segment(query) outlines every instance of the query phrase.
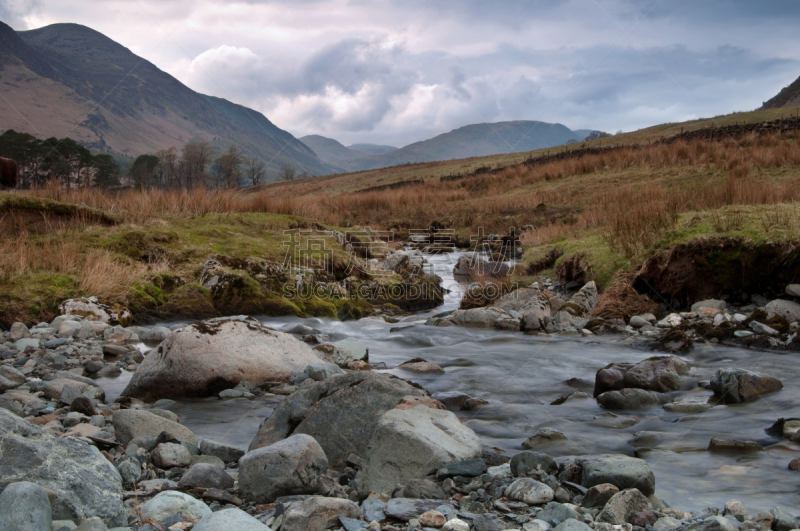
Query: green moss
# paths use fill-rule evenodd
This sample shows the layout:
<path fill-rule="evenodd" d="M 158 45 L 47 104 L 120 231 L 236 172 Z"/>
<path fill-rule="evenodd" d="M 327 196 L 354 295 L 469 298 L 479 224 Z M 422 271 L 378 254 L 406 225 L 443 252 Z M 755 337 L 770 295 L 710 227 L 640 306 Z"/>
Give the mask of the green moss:
<path fill-rule="evenodd" d="M 210 291 L 196 283 L 188 283 L 177 288 L 168 298 L 165 304 L 157 308 L 157 314 L 163 317 L 181 316 L 201 318 L 220 314 L 213 305 Z"/>
<path fill-rule="evenodd" d="M 58 314 L 58 306 L 63 300 L 84 295 L 77 286 L 77 278 L 70 274 L 45 271 L 29 271 L 9 279 L 4 279 L 0 284 L 0 324 L 7 327 L 17 320 L 30 325 L 45 320 L 49 321 Z"/>

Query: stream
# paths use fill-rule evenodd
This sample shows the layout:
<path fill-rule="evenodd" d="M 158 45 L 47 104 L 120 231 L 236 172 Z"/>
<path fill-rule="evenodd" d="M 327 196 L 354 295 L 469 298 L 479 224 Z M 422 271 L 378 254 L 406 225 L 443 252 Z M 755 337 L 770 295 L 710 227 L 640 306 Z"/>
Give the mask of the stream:
<path fill-rule="evenodd" d="M 752 513 L 777 507 L 795 511 L 800 504 L 800 473 L 788 470 L 788 462 L 798 456 L 796 444 L 767 435 L 764 430 L 781 417 L 800 417 L 800 367 L 791 360 L 793 355 L 698 343 L 684 358 L 691 364 L 694 387 L 670 395 L 703 399 L 710 397 L 712 392 L 696 386 L 696 381 L 709 379 L 718 368 L 740 367 L 780 378 L 785 388 L 751 404 L 721 405 L 699 414 L 669 413 L 660 406 L 611 416 L 592 399 L 574 399 L 557 406 L 550 403 L 577 390 L 592 394 L 595 371 L 613 362 L 637 362 L 657 354 L 632 347 L 626 337 L 546 337 L 474 328 L 424 326 L 428 316 L 458 308 L 462 290 L 451 273 L 459 254 L 426 256 L 430 268 L 443 279 L 443 285 L 450 289 L 443 306 L 390 323 L 379 317 L 343 322 L 326 319 L 262 318 L 263 323 L 280 331 L 301 322 L 330 335 L 332 341 L 353 336 L 369 347 L 369 362 L 394 367 L 411 358 L 423 358 L 443 366 L 446 374 L 426 375 L 393 368 L 385 371 L 419 384 L 432 393 L 458 391 L 490 402 L 476 411 L 455 411 L 459 418 L 479 435 L 484 444 L 498 447 L 512 455 L 522 450 L 521 443 L 541 427 L 555 428 L 569 438 L 537 449 L 554 457 L 585 454 L 620 453 L 645 458 L 656 476 L 656 495 L 677 509 L 695 512 L 710 506 L 721 508 L 731 498 L 744 502 Z M 253 399 L 182 398 L 169 407 L 197 436 L 247 448 L 259 425 L 282 398 L 278 395 Z M 712 437 L 755 440 L 765 448 L 763 452 L 737 453 L 711 453 L 706 450 Z M 132 375 L 124 371 L 119 377 L 98 380 L 109 400 L 115 400 Z"/>

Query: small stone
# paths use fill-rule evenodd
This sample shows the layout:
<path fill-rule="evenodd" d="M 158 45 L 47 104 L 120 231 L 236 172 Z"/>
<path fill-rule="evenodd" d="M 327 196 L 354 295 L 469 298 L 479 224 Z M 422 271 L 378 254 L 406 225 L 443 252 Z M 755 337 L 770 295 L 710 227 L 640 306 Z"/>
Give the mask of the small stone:
<path fill-rule="evenodd" d="M 775 337 L 781 335 L 778 331 L 772 328 L 765 324 L 761 323 L 757 321 L 751 321 L 749 326 L 755 333 L 759 334 L 763 334 Z"/>
<path fill-rule="evenodd" d="M 179 487 L 191 486 L 195 487 L 224 489 L 233 488 L 234 484 L 234 478 L 221 469 L 213 465 L 204 463 L 198 463 L 191 466 L 178 483 Z"/>
<path fill-rule="evenodd" d="M 454 518 L 446 522 L 442 527 L 442 531 L 469 531 L 470 527 L 468 523 L 458 518 Z"/>
<path fill-rule="evenodd" d="M 532 449 L 554 441 L 561 441 L 569 439 L 560 431 L 551 428 L 544 427 L 536 431 L 537 432 L 522 443 L 523 448 Z"/>
<path fill-rule="evenodd" d="M 213 441 L 205 439 L 200 442 L 199 448 L 202 454 L 218 457 L 220 459 L 225 463 L 232 463 L 237 462 L 245 453 L 244 451 L 238 448 Z"/>
<path fill-rule="evenodd" d="M 552 501 L 554 498 L 555 494 L 552 488 L 538 481 L 528 478 L 521 478 L 516 480 L 505 489 L 504 495 L 512 501 L 518 501 L 526 503 L 530 505 L 540 505 Z"/>
<path fill-rule="evenodd" d="M 733 517 L 740 522 L 751 519 L 751 514 L 743 503 L 737 500 L 731 500 L 725 503 L 723 515 L 729 515 Z"/>
<path fill-rule="evenodd" d="M 193 531 L 270 531 L 270 528 L 240 509 L 230 506 L 218 511 L 207 514 L 193 527 Z"/>
<path fill-rule="evenodd" d="M 787 295 L 795 297 L 800 297 L 800 284 L 790 284 L 786 287 L 785 291 Z"/>
<path fill-rule="evenodd" d="M 619 492 L 619 488 L 612 484 L 608 483 L 603 483 L 605 484 L 596 485 L 588 489 L 583 501 L 583 506 L 588 508 L 597 507 L 604 507 L 608 501 L 612 497 Z"/>
<path fill-rule="evenodd" d="M 800 458 L 796 458 L 791 461 L 790 462 L 788 466 L 789 470 L 795 471 L 800 470 Z"/>
<path fill-rule="evenodd" d="M 591 529 L 588 525 L 581 521 L 574 519 L 568 519 L 555 527 L 554 531 L 591 531 Z"/>
<path fill-rule="evenodd" d="M 210 508 L 204 503 L 187 494 L 175 491 L 164 491 L 155 496 L 141 507 L 141 512 L 144 517 L 159 521 L 169 516 L 179 514 L 188 519 L 199 519 L 212 512 Z"/>
<path fill-rule="evenodd" d="M 458 476 L 469 477 L 474 477 L 479 476 L 487 471 L 486 462 L 480 458 L 475 459 L 472 459 L 445 464 L 444 467 L 440 468 L 437 473 L 437 479 L 441 479 L 450 478 Z"/>
<path fill-rule="evenodd" d="M 604 508 L 597 517 L 596 521 L 601 522 L 605 522 L 614 525 L 625 525 L 633 515 L 645 511 L 652 511 L 652 503 L 637 489 L 631 488 L 622 491 L 612 496 L 606 504 Z"/>
<path fill-rule="evenodd" d="M 102 520 L 98 517 L 93 517 L 83 520 L 81 523 L 74 531 L 109 531 L 108 528 Z"/>
<path fill-rule="evenodd" d="M 35 483 L 29 482 L 18 482 L 7 486 L 0 495 L 0 529 L 14 531 L 39 531 L 51 529 L 52 515 L 51 504 L 45 489 Z"/>
<path fill-rule="evenodd" d="M 177 467 L 186 467 L 190 465 L 192 456 L 188 450 L 182 444 L 168 443 L 163 443 L 157 445 L 152 454 L 153 463 L 160 468 L 167 469 Z"/>
<path fill-rule="evenodd" d="M 426 527 L 430 527 L 439 528 L 443 526 L 447 520 L 443 514 L 435 510 L 429 510 L 420 515 L 419 520 L 422 525 Z"/>
<path fill-rule="evenodd" d="M 543 453 L 531 451 L 527 451 L 514 455 L 510 461 L 510 470 L 513 476 L 518 476 L 522 474 L 529 474 L 534 471 L 538 470 L 549 474 L 553 474 L 558 470 L 558 466 L 551 457 Z"/>

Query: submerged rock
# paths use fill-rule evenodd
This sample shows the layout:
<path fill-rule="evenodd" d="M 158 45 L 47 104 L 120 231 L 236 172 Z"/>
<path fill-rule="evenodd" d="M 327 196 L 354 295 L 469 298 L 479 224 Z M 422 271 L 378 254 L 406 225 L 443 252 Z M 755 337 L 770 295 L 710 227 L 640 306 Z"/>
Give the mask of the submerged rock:
<path fill-rule="evenodd" d="M 765 394 L 777 391 L 784 387 L 778 379 L 742 369 L 719 369 L 711 380 L 710 384 L 713 391 L 726 403 L 738 403 L 754 401 Z"/>
<path fill-rule="evenodd" d="M 258 385 L 269 382 L 285 382 L 311 364 L 319 363 L 320 359 L 308 345 L 288 334 L 275 331 L 250 318 L 203 321 L 177 330 L 148 355 L 137 369 L 122 395 L 149 401 L 172 396 L 208 396 L 247 380 Z"/>

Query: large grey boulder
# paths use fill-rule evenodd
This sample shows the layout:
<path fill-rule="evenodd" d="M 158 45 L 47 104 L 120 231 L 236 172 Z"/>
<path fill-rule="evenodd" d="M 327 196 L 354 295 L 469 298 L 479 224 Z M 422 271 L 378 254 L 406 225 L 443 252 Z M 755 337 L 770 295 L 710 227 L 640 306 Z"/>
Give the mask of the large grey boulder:
<path fill-rule="evenodd" d="M 269 382 L 286 382 L 310 364 L 319 363 L 320 359 L 308 345 L 288 334 L 270 329 L 252 318 L 208 320 L 181 328 L 171 334 L 155 349 L 148 354 L 137 369 L 122 395 L 150 401 L 173 396 L 205 396 L 217 394 L 222 390 L 236 386 L 240 381 L 249 381 L 259 385 Z"/>
<path fill-rule="evenodd" d="M 394 487 L 409 479 L 423 477 L 449 463 L 480 457 L 482 448 L 480 440 L 472 430 L 462 424 L 453 413 L 445 410 L 431 409 L 425 406 L 417 406 L 406 410 L 394 409 L 383 414 L 371 439 L 367 450 L 363 469 L 359 473 L 356 479 L 360 492 L 391 492 Z"/>
<path fill-rule="evenodd" d="M 275 443 L 293 434 L 301 433 L 310 435 L 321 445 L 333 468 L 342 467 L 350 454 L 363 456 L 381 415 L 399 404 L 405 396 L 428 397 L 427 393 L 394 376 L 366 371 L 359 371 L 333 376 L 325 380 L 305 386 L 286 398 L 276 407 L 271 416 L 262 423 L 256 436 L 249 446 L 252 450 Z"/>
<path fill-rule="evenodd" d="M 276 497 L 301 494 L 310 494 L 316 491 L 318 478 L 326 473 L 328 466 L 328 460 L 323 450 L 314 438 L 305 434 L 296 434 L 280 442 L 248 452 L 239 461 L 239 492 L 242 497 L 253 503 L 271 503 Z"/>
<path fill-rule="evenodd" d="M 112 324 L 127 323 L 131 318 L 130 312 L 125 308 L 118 306 L 111 306 L 99 303 L 97 297 L 89 297 L 77 299 L 68 299 L 59 305 L 59 309 L 63 315 L 75 315 L 84 317 L 86 320 L 95 321 Z"/>
<path fill-rule="evenodd" d="M 637 488 L 631 488 L 620 491 L 612 496 L 598 516 L 596 520 L 614 525 L 623 525 L 628 523 L 631 517 L 637 513 L 645 511 L 649 511 L 653 509 L 651 502 Z"/>
<path fill-rule="evenodd" d="M 9 365 L 2 365 L 0 368 L 0 393 L 16 388 L 26 383 L 27 380 L 24 374 L 15 368 Z"/>
<path fill-rule="evenodd" d="M 286 511 L 280 531 L 322 531 L 335 524 L 339 524 L 339 517 L 355 519 L 359 518 L 360 512 L 358 505 L 351 501 L 344 499 L 314 496 L 293 504 Z"/>
<path fill-rule="evenodd" d="M 225 464 L 236 462 L 246 453 L 239 448 L 206 439 L 200 442 L 199 450 L 202 454 L 207 455 L 214 456 L 222 460 Z"/>
<path fill-rule="evenodd" d="M 178 439 L 197 446 L 197 437 L 189 429 L 182 425 L 157 414 L 142 409 L 132 410 L 117 410 L 113 416 L 112 423 L 114 427 L 117 441 L 124 446 L 136 437 L 143 436 L 157 437 L 162 431 L 166 431 Z"/>
<path fill-rule="evenodd" d="M 800 322 L 800 304 L 792 301 L 777 299 L 768 303 L 764 308 L 767 313 L 774 313 L 786 319 L 789 323 L 796 322 Z"/>
<path fill-rule="evenodd" d="M 9 340 L 12 342 L 16 342 L 21 339 L 30 338 L 31 336 L 30 332 L 28 328 L 24 323 L 20 322 L 16 322 L 11 325 L 9 332 Z"/>
<path fill-rule="evenodd" d="M 56 493 L 56 498 L 53 504 L 53 520 L 66 519 L 78 521 L 94 516 L 101 517 L 108 526 L 121 526 L 127 524 L 127 520 L 122 502 L 122 482 L 119 472 L 95 447 L 74 439 L 56 437 L 46 430 L 27 422 L 4 409 L 0 409 L 0 488 L 4 488 L 13 482 L 26 481 L 35 483 Z"/>
<path fill-rule="evenodd" d="M 581 485 L 587 488 L 608 483 L 620 489 L 636 488 L 647 496 L 655 493 L 655 476 L 645 460 L 622 455 L 610 454 L 612 455 L 599 455 L 566 459 L 561 463 L 560 476 L 562 480 L 567 480 L 574 465 L 580 472 Z"/>
<path fill-rule="evenodd" d="M 52 509 L 46 491 L 36 483 L 27 482 L 11 483 L 0 495 L 0 528 L 4 531 L 51 531 Z"/>
<path fill-rule="evenodd" d="M 588 281 L 570 300 L 570 302 L 578 306 L 582 311 L 581 316 L 584 316 L 591 312 L 597 304 L 598 300 L 598 292 L 596 284 L 594 281 Z"/>
<path fill-rule="evenodd" d="M 141 507 L 141 512 L 144 517 L 159 521 L 169 516 L 180 514 L 186 519 L 191 519 L 195 520 L 200 519 L 205 516 L 211 514 L 211 509 L 204 503 L 185 493 L 174 491 L 165 491 L 160 493 L 151 499 Z"/>
<path fill-rule="evenodd" d="M 193 527 L 193 531 L 271 531 L 270 528 L 240 509 L 229 506 L 219 511 L 207 514 L 201 518 L 199 522 Z"/>
<path fill-rule="evenodd" d="M 152 458 L 153 464 L 163 469 L 168 469 L 176 467 L 188 467 L 191 463 L 192 457 L 188 449 L 181 444 L 173 443 L 161 443 L 156 446 L 152 453 Z"/>
<path fill-rule="evenodd" d="M 549 298 L 537 288 L 521 288 L 501 297 L 495 301 L 494 306 L 507 312 L 515 311 L 522 315 L 521 322 L 521 326 L 522 330 L 544 330 L 551 322 L 551 310 Z"/>
<path fill-rule="evenodd" d="M 784 387 L 778 379 L 742 369 L 719 369 L 712 378 L 710 382 L 712 390 L 726 403 L 738 403 L 754 401 L 763 395 L 780 390 Z"/>

